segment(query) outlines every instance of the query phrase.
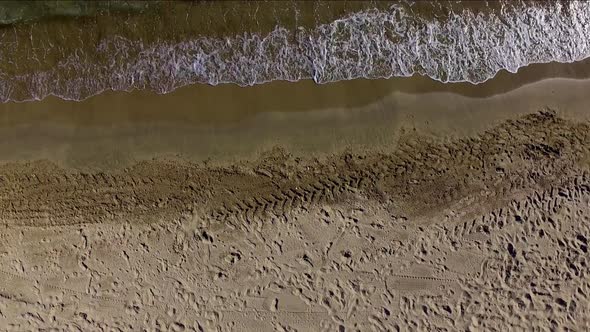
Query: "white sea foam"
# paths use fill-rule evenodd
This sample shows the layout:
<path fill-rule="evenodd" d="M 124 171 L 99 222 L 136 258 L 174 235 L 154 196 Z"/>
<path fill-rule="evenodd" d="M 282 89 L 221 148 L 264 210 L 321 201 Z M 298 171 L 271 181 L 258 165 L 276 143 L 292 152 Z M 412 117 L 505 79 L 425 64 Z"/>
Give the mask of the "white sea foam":
<path fill-rule="evenodd" d="M 476 84 L 491 79 L 500 69 L 515 72 L 522 67 L 533 63 L 560 62 L 574 62 L 590 56 L 590 2 L 571 2 L 551 4 L 524 3 L 505 5 L 500 11 L 485 13 L 464 9 L 442 20 L 430 19 L 408 13 L 408 6 L 395 5 L 386 10 L 366 10 L 311 29 L 300 28 L 295 32 L 279 26 L 266 36 L 247 33 L 224 39 L 204 37 L 177 43 L 163 43 L 148 45 L 118 37 L 110 37 L 101 41 L 95 51 L 99 56 L 88 56 L 80 52 L 74 52 L 63 61 L 48 70 L 13 76 L 0 72 L 0 101 L 12 101 L 37 100 L 52 95 L 71 100 L 80 100 L 107 90 L 151 89 L 159 93 L 167 93 L 179 87 L 195 83 L 216 84 L 231 83 L 246 86 L 278 80 L 295 81 L 312 78 L 317 84 L 360 78 L 377 78 L 404 77 L 420 74 L 442 82 L 470 82 Z M 107 58 L 107 62 L 95 62 L 97 58 Z"/>

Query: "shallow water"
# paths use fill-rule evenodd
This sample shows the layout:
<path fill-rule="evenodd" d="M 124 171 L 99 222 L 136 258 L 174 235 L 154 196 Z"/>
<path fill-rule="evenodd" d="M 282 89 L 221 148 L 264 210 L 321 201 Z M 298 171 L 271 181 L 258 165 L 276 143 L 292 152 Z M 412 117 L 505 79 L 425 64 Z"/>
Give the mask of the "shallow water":
<path fill-rule="evenodd" d="M 490 6 L 485 2 L 463 4 L 459 2 L 334 2 L 312 3 L 292 1 L 288 2 L 176 2 L 161 4 L 144 11 L 80 11 L 85 16 L 66 19 L 28 21 L 2 27 L 0 31 L 0 100 L 4 102 L 42 99 L 50 95 L 70 100 L 81 100 L 107 90 L 124 91 L 146 89 L 160 93 L 168 93 L 180 87 L 192 84 L 219 84 L 230 83 L 246 86 L 279 80 L 292 81 L 313 79 L 317 84 L 362 78 L 406 77 L 418 74 L 443 82 L 483 83 L 502 70 L 513 72 L 532 63 L 560 62 L 567 63 L 587 58 L 590 53 L 590 4 L 586 2 L 498 2 Z M 49 16 L 56 10 L 46 10 Z"/>

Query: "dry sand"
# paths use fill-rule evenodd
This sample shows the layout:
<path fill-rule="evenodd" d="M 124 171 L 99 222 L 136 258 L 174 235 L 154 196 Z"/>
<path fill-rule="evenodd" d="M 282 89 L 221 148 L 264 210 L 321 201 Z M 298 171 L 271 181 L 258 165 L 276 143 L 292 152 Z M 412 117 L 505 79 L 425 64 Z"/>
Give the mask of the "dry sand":
<path fill-rule="evenodd" d="M 477 88 L 443 85 L 418 79 L 349 82 L 320 86 L 309 83 L 277 83 L 245 89 L 230 86 L 185 88 L 169 95 L 110 93 L 78 103 L 57 100 L 0 106 L 0 327 L 10 331 L 54 330 L 93 331 L 353 331 L 438 330 L 585 330 L 590 328 L 588 240 L 590 236 L 590 126 L 585 110 L 590 81 L 546 65 L 531 74 L 504 75 Z M 500 83 L 510 77 L 512 87 Z"/>

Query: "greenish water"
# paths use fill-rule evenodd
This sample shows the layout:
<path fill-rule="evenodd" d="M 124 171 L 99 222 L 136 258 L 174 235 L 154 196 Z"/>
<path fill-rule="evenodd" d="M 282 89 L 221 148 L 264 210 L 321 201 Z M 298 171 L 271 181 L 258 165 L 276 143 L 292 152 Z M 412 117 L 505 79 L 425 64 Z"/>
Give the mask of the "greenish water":
<path fill-rule="evenodd" d="M 4 25 L 13 24 L 21 22 L 28 22 L 51 18 L 64 17 L 69 17 L 92 16 L 99 14 L 106 14 L 114 12 L 135 11 L 140 11 L 152 7 L 158 6 L 161 1 L 87 1 L 65 1 L 61 0 L 39 1 L 23 1 L 9 0 L 0 2 L 0 24 Z"/>

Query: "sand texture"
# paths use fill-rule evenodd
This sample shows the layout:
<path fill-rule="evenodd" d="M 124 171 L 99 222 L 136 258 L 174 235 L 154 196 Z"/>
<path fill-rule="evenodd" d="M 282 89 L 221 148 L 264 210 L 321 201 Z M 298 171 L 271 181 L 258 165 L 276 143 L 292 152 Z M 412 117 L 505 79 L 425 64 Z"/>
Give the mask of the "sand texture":
<path fill-rule="evenodd" d="M 547 109 L 505 120 L 470 135 L 431 136 L 409 128 L 400 128 L 394 148 L 377 151 L 352 149 L 319 157 L 299 157 L 280 147 L 265 151 L 256 160 L 217 165 L 180 158 L 151 158 L 123 168 L 96 171 L 67 168 L 48 160 L 3 163 L 0 169 L 0 325 L 9 331 L 61 330 L 82 331 L 327 331 L 584 330 L 590 328 L 588 240 L 590 236 L 590 125 L 584 120 L 565 119 L 559 112 Z"/>

